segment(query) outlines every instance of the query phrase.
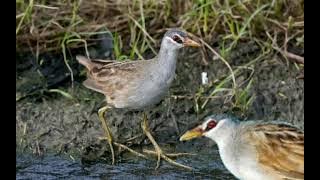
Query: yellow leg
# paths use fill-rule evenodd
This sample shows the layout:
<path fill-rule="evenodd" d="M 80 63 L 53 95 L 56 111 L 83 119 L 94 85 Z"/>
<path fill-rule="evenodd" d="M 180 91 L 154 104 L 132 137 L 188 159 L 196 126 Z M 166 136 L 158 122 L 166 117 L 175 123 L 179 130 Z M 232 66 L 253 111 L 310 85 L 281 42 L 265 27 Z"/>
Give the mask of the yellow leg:
<path fill-rule="evenodd" d="M 184 165 L 181 164 L 176 162 L 171 159 L 166 155 L 164 154 L 162 150 L 154 139 L 152 135 L 151 134 L 148 129 L 147 118 L 146 114 L 144 113 L 143 117 L 142 128 L 144 132 L 153 145 L 155 149 L 157 156 L 157 164 L 155 169 L 157 169 L 160 165 L 160 159 L 162 158 L 171 164 L 172 164 L 179 167 L 185 168 L 189 170 L 192 170 L 192 168 L 188 166 Z"/>
<path fill-rule="evenodd" d="M 140 153 L 135 151 L 128 147 L 124 145 L 113 141 L 113 140 L 112 136 L 111 131 L 106 122 L 105 116 L 104 116 L 106 111 L 109 109 L 111 109 L 111 107 L 107 106 L 103 106 L 105 107 L 100 108 L 98 112 L 99 118 L 101 120 L 102 126 L 104 130 L 105 134 L 105 138 L 102 138 L 107 140 L 110 147 L 110 149 L 112 157 L 112 164 L 116 163 L 115 162 L 115 157 L 113 145 L 115 145 L 119 147 L 127 150 L 137 156 L 141 157 L 146 158 L 146 156 Z"/>
<path fill-rule="evenodd" d="M 115 162 L 115 158 L 113 144 L 112 140 L 113 141 L 111 133 L 110 128 L 107 126 L 106 121 L 104 117 L 105 113 L 109 108 L 110 110 L 110 107 L 109 106 L 105 106 L 101 108 L 98 111 L 99 118 L 102 124 L 102 126 L 104 130 L 106 138 L 109 144 L 112 157 L 112 164 L 116 163 Z"/>

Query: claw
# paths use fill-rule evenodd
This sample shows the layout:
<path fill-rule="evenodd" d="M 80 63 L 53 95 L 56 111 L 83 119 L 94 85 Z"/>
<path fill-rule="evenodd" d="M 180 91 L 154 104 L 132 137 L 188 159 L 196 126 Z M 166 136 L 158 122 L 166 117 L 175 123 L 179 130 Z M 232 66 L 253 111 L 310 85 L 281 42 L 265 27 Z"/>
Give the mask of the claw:
<path fill-rule="evenodd" d="M 190 170 L 192 170 L 192 168 L 188 166 L 178 163 L 174 161 L 165 155 L 162 150 L 154 139 L 150 132 L 149 131 L 147 127 L 148 127 L 146 114 L 144 113 L 142 125 L 142 128 L 144 132 L 153 145 L 155 149 L 155 153 L 157 154 L 157 164 L 155 168 L 156 169 L 158 169 L 160 165 L 160 160 L 161 158 L 168 162 L 169 163 L 176 166 Z"/>

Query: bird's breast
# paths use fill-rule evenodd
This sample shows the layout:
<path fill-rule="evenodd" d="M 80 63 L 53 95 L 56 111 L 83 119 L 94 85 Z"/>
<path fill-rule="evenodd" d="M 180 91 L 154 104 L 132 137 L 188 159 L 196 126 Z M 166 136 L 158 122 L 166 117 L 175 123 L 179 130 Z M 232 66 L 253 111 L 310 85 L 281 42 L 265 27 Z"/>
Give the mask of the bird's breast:
<path fill-rule="evenodd" d="M 145 77 L 145 79 L 139 83 L 137 85 L 134 89 L 129 90 L 129 95 L 127 98 L 127 102 L 126 106 L 131 109 L 142 109 L 154 105 L 158 103 L 165 97 L 168 92 L 170 86 L 173 79 L 174 78 L 170 77 L 167 79 L 157 77 L 153 75 L 148 76 L 150 77 Z"/>
<path fill-rule="evenodd" d="M 251 180 L 255 180 L 257 179 L 262 180 L 266 180 L 270 179 L 270 176 L 269 176 L 263 171 L 259 165 L 256 160 L 255 152 L 252 147 L 244 142 L 236 140 L 238 138 L 234 138 L 236 141 L 230 141 L 222 146 L 219 147 L 219 152 L 222 160 L 226 168 L 235 176 L 240 179 Z"/>

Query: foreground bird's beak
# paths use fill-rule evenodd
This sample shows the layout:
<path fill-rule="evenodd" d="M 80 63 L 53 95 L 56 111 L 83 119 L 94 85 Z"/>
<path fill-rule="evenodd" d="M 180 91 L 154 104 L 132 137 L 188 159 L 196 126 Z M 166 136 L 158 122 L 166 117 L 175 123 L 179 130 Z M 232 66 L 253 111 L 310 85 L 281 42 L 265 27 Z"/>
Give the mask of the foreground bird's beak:
<path fill-rule="evenodd" d="M 194 41 L 187 37 L 184 39 L 184 45 L 187 46 L 196 47 L 200 47 L 200 44 Z"/>
<path fill-rule="evenodd" d="M 185 133 L 180 137 L 180 141 L 185 141 L 190 140 L 194 138 L 201 137 L 203 134 L 203 129 L 202 131 L 201 127 L 197 127 L 193 129 L 188 131 Z"/>

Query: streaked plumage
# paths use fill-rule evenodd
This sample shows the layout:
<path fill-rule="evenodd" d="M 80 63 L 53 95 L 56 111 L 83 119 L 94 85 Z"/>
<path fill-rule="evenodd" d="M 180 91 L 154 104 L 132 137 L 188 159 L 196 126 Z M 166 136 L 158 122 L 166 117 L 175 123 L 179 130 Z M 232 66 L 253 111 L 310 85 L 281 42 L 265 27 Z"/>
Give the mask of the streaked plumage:
<path fill-rule="evenodd" d="M 304 179 L 304 135 L 303 131 L 287 123 L 275 121 L 268 122 L 258 121 L 246 121 L 242 122 L 228 118 L 224 119 L 216 119 L 212 116 L 206 118 L 205 122 L 181 136 L 180 140 L 189 140 L 196 137 L 204 136 L 208 137 L 216 142 L 218 146 L 220 155 L 223 162 L 227 169 L 239 179 L 250 180 L 258 179 L 263 180 L 300 179 Z"/>
<path fill-rule="evenodd" d="M 107 138 L 111 151 L 113 165 L 115 162 L 115 158 L 113 145 L 124 147 L 139 156 L 143 157 L 145 156 L 119 143 L 115 143 L 112 138 L 112 135 L 104 117 L 106 111 L 111 108 L 122 108 L 139 110 L 143 110 L 151 107 L 160 101 L 166 94 L 175 76 L 175 73 L 178 50 L 184 47 L 189 46 L 199 47 L 200 45 L 189 38 L 186 32 L 178 29 L 172 29 L 166 32 L 162 40 L 160 50 L 158 54 L 155 58 L 147 60 L 136 60 L 119 62 L 111 60 L 90 59 L 83 56 L 77 56 L 76 58 L 78 62 L 86 67 L 87 73 L 87 79 L 83 82 L 84 86 L 105 95 L 107 102 L 107 106 L 100 108 L 98 114 L 105 132 L 106 140 Z M 143 130 L 155 148 L 158 159 L 156 168 L 159 168 L 160 158 L 162 158 L 172 164 L 189 169 L 189 167 L 176 163 L 164 154 L 152 136 L 148 129 L 146 116 L 145 115 L 142 125 Z"/>

